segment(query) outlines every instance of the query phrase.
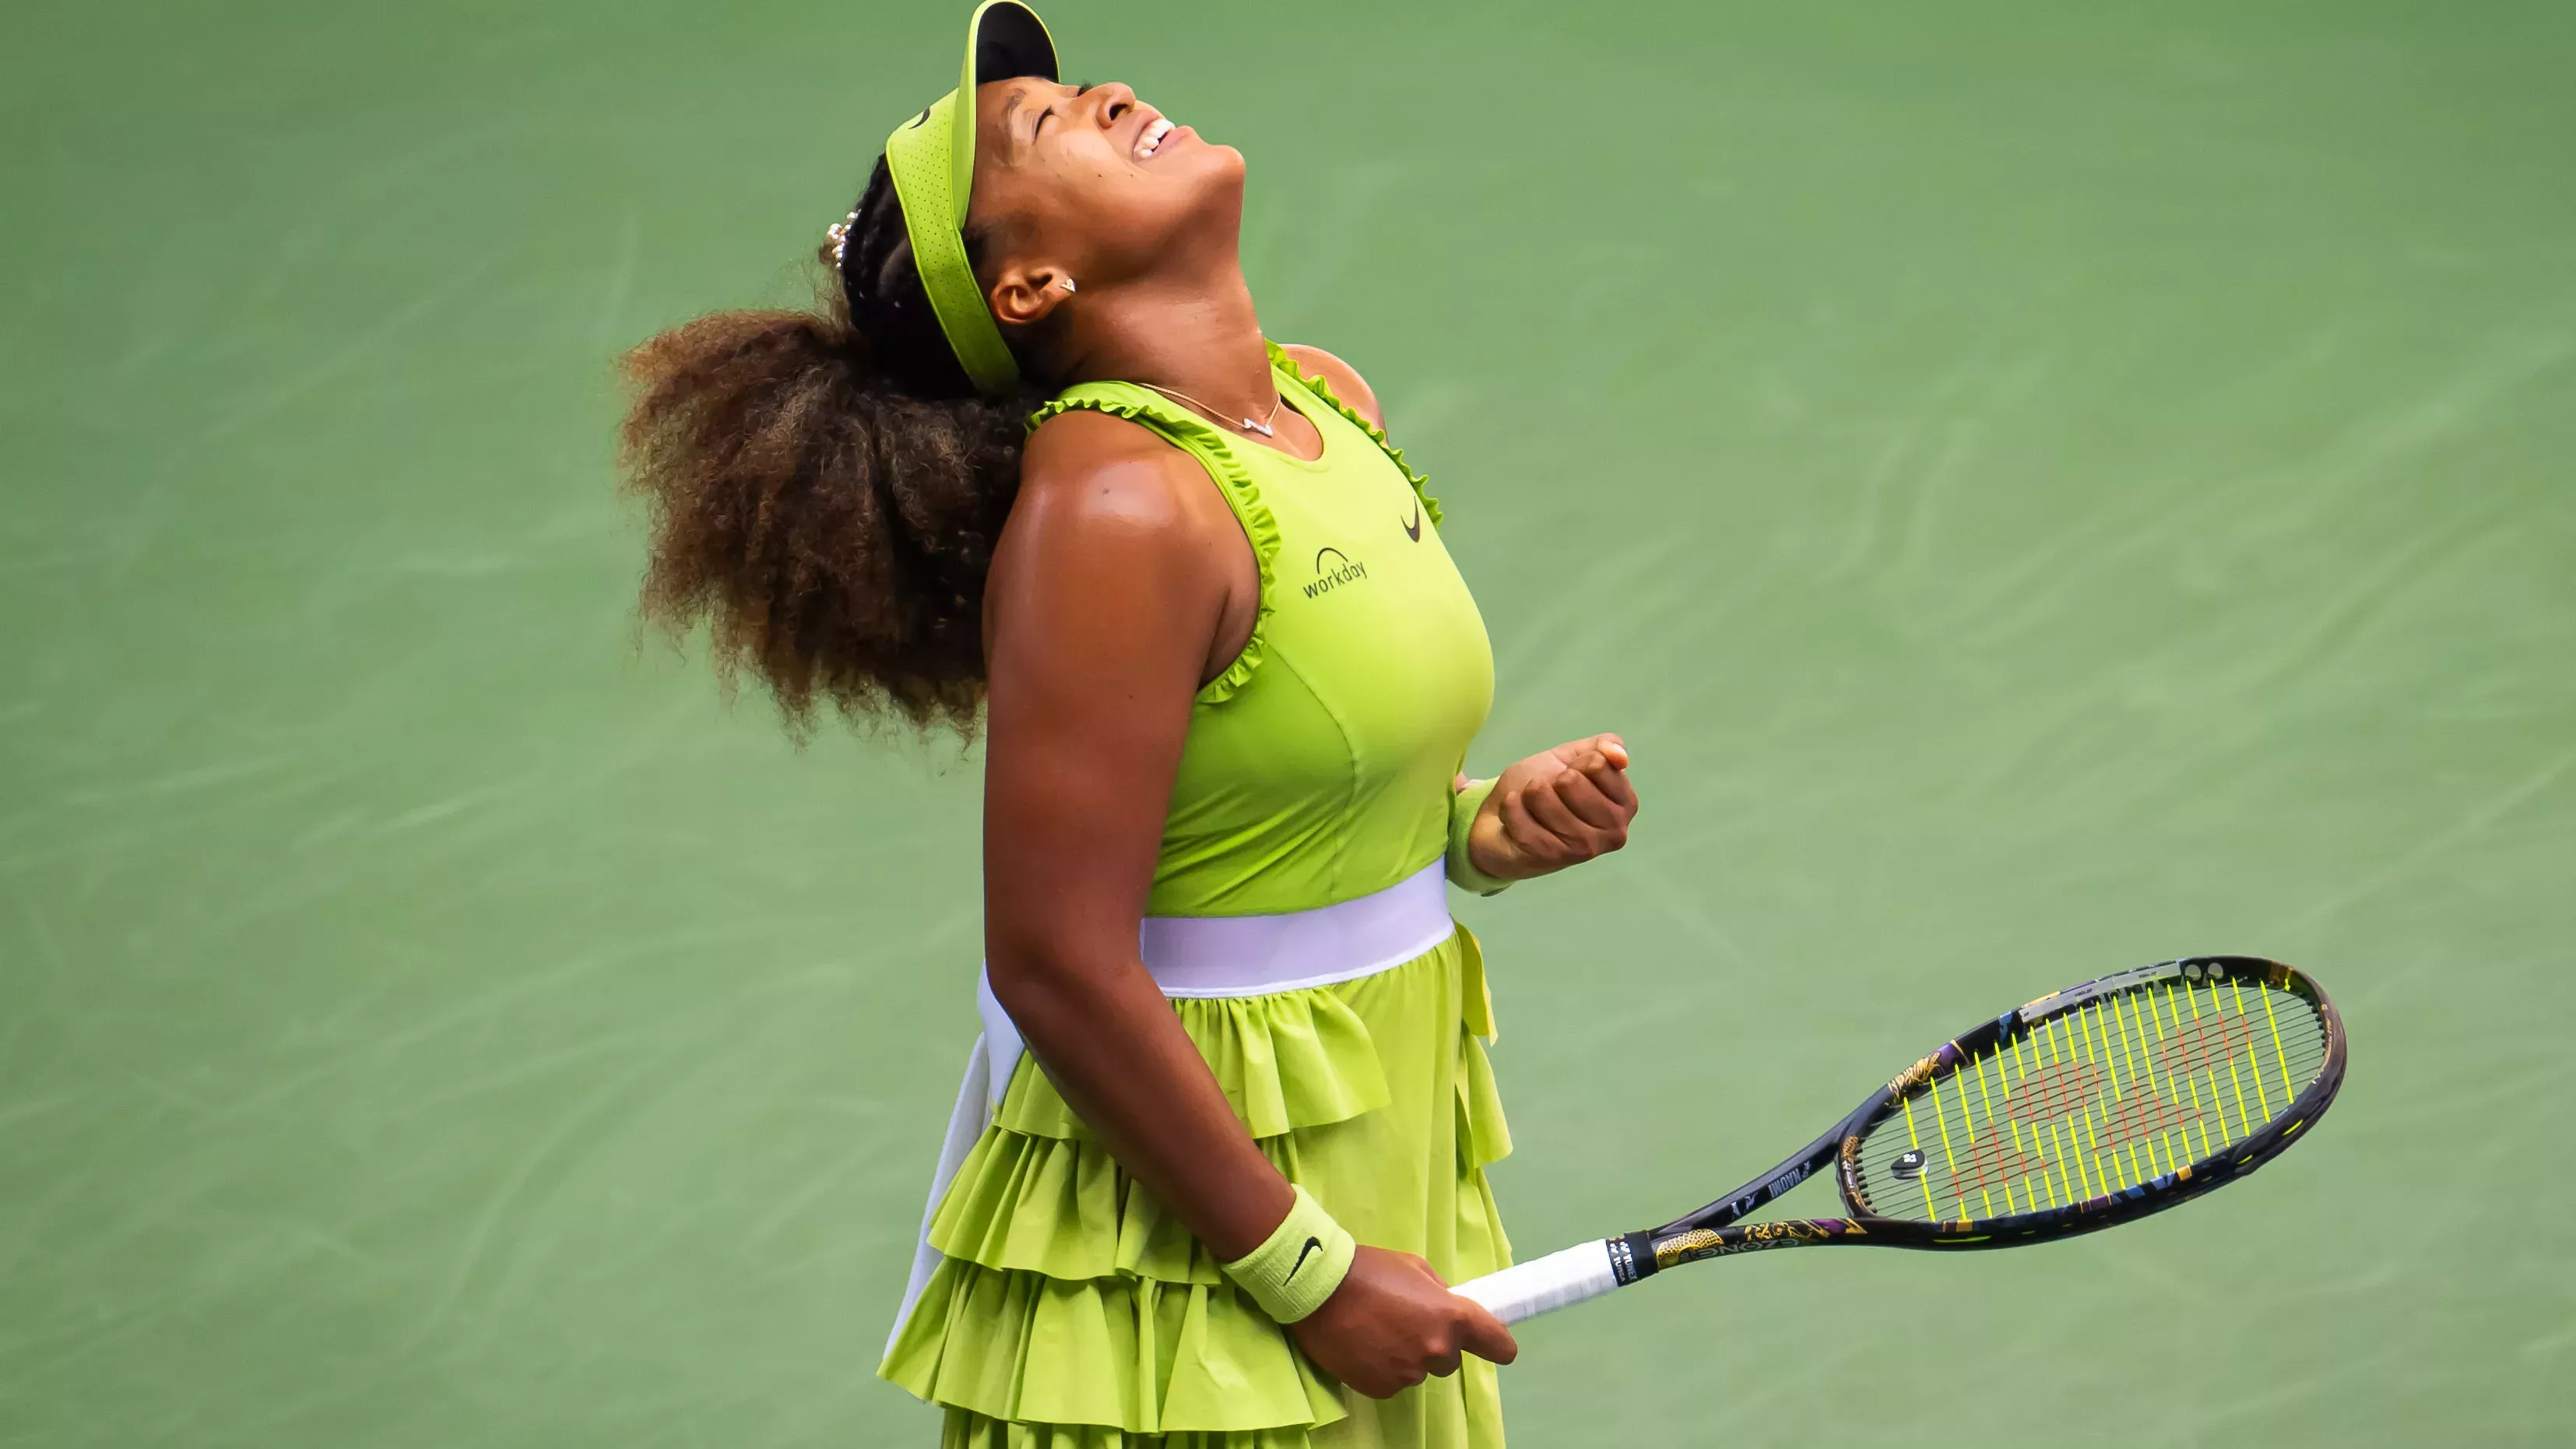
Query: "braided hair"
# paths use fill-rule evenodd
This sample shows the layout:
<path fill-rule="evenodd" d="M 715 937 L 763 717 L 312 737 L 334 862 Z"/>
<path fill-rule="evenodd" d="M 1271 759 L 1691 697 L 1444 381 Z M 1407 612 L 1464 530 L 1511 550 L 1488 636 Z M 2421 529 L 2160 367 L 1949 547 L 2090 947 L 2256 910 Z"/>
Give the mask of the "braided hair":
<path fill-rule="evenodd" d="M 729 690 L 746 670 L 772 695 L 791 733 L 803 739 L 824 701 L 858 724 L 891 720 L 973 736 L 983 696 L 982 607 L 991 554 L 1018 488 L 1024 420 L 1044 396 L 978 397 L 952 354 L 924 292 L 888 169 L 881 157 L 842 235 L 820 253 L 825 271 L 812 309 L 717 311 L 661 333 L 625 354 L 621 367 L 632 397 L 619 448 L 625 488 L 646 502 L 651 532 L 640 602 L 642 616 L 678 640 L 706 622 L 714 665 Z M 981 236 L 968 232 L 968 259 L 981 262 Z"/>

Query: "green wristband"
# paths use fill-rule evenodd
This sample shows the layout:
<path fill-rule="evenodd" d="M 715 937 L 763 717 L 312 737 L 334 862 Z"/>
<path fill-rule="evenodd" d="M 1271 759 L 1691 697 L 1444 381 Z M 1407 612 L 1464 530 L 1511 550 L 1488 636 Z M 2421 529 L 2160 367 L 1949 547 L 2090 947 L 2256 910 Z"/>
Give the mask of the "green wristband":
<path fill-rule="evenodd" d="M 1354 1239 L 1301 1187 L 1292 1186 L 1293 1206 L 1265 1243 L 1243 1258 L 1222 1265 L 1226 1273 L 1276 1322 L 1292 1324 L 1311 1314 L 1337 1289 L 1348 1272 L 1357 1251 Z"/>
<path fill-rule="evenodd" d="M 1474 780 L 1453 795 L 1445 873 L 1448 880 L 1463 889 L 1481 896 L 1491 896 L 1507 888 L 1512 882 L 1487 875 L 1475 867 L 1470 852 L 1470 835 L 1473 823 L 1497 783 L 1497 779 Z"/>

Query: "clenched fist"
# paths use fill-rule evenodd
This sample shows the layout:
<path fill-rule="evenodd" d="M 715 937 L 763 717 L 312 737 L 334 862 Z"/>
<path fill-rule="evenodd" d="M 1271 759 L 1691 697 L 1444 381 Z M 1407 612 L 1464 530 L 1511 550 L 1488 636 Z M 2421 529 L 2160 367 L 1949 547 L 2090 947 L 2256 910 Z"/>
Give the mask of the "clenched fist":
<path fill-rule="evenodd" d="M 1624 742 L 1612 733 L 1570 742 L 1515 763 L 1503 772 L 1469 829 L 1469 856 L 1476 869 L 1499 880 L 1520 880 L 1548 874 L 1622 848 L 1639 802 L 1626 773 L 1631 760 Z"/>

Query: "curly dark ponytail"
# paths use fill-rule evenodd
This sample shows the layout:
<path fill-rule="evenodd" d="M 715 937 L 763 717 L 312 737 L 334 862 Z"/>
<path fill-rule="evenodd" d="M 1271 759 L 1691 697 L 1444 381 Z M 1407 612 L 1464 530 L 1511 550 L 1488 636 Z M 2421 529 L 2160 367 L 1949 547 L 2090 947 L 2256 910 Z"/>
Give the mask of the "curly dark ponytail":
<path fill-rule="evenodd" d="M 621 434 L 626 487 L 646 500 L 652 518 L 649 562 L 640 597 L 643 616 L 679 638 L 708 621 L 714 665 L 728 684 L 746 668 L 770 690 L 793 733 L 807 733 L 820 699 L 860 722 L 894 718 L 973 734 L 983 694 L 981 617 L 986 570 L 1018 485 L 1024 419 L 1043 397 L 978 398 L 948 348 L 922 289 L 887 168 L 880 158 L 851 223 L 840 265 L 824 251 L 825 275 L 812 311 L 719 311 L 662 333 L 627 353 L 622 366 L 634 397 Z"/>

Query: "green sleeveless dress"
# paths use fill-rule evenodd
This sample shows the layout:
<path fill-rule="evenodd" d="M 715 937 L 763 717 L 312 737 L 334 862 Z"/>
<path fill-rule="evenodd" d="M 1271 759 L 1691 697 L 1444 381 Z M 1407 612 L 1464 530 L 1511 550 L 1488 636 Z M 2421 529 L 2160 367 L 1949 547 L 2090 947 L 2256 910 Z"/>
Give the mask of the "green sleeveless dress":
<path fill-rule="evenodd" d="M 1280 392 L 1324 437 L 1314 463 L 1225 436 L 1194 414 L 1137 385 L 1098 382 L 1069 389 L 1030 420 L 1084 407 L 1132 419 L 1198 458 L 1227 499 L 1255 550 L 1261 581 L 1259 618 L 1243 653 L 1196 697 L 1148 908 L 1153 916 L 1271 915 L 1329 906 L 1385 890 L 1441 861 L 1450 848 L 1454 776 L 1491 703 L 1492 657 L 1481 619 L 1439 536 L 1440 509 L 1395 450 L 1275 346 L 1270 351 Z M 1459 1373 L 1378 1402 L 1333 1384 L 1221 1271 L 1216 1259 L 1117 1167 L 1028 1056 L 1021 1055 L 995 1114 L 950 1184 L 928 1231 L 941 1259 L 889 1348 L 880 1374 L 944 1409 L 947 1449 L 1342 1449 L 1347 1446 L 1489 1449 L 1504 1443 L 1494 1367 L 1470 1356 Z M 1494 1032 L 1479 950 L 1463 927 L 1425 955 L 1357 980 L 1257 996 L 1172 1000 L 1173 1007 L 1264 1154 L 1368 1245 L 1420 1254 L 1453 1284 L 1510 1265 L 1510 1250 L 1483 1170 L 1510 1150 L 1483 1043 Z"/>

